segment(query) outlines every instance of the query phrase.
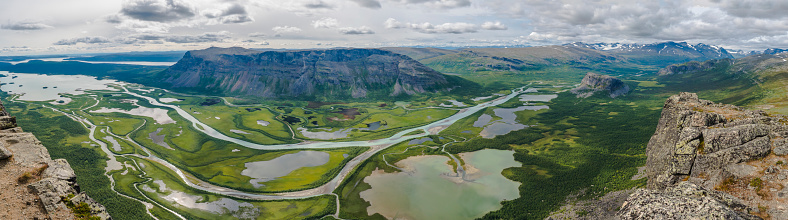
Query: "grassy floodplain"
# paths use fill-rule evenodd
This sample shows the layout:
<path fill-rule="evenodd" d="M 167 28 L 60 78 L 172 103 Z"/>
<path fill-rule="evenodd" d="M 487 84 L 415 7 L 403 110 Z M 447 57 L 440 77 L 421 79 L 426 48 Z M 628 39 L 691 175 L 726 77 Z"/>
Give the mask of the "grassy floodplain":
<path fill-rule="evenodd" d="M 492 121 L 501 120 L 495 113 L 496 109 L 516 108 L 525 104 L 516 98 L 496 107 L 491 107 L 459 121 L 430 140 L 418 145 L 410 145 L 406 141 L 379 152 L 359 165 L 335 192 L 339 196 L 340 218 L 383 218 L 379 215 L 369 216 L 366 211 L 369 204 L 357 194 L 371 187 L 362 180 L 376 169 L 398 173 L 398 168 L 387 165 L 414 155 L 447 155 L 439 147 L 453 140 L 444 149 L 454 155 L 489 148 L 515 151 L 514 157 L 522 166 L 505 169 L 501 174 L 520 183 L 520 198 L 503 202 L 503 208 L 484 215 L 484 219 L 543 218 L 564 203 L 567 196 L 581 192 L 580 199 L 593 198 L 611 191 L 642 186 L 645 179 L 630 180 L 645 161 L 644 150 L 665 98 L 684 88 L 694 87 L 715 101 L 724 100 L 757 103 L 739 95 L 750 92 L 761 93 L 741 81 L 732 81 L 728 78 L 707 76 L 711 80 L 729 82 L 718 88 L 707 88 L 687 82 L 684 76 L 664 77 L 625 75 L 619 76 L 634 89 L 633 93 L 613 100 L 602 93 L 588 98 L 577 98 L 563 87 L 576 79 L 580 70 L 556 66 L 565 70 L 556 72 L 556 80 L 542 82 L 539 94 L 559 93 L 551 102 L 530 104 L 549 106 L 549 110 L 514 112 L 518 123 L 535 126 L 487 139 L 479 136 L 485 128 L 472 126 L 482 114 L 490 115 Z M 157 108 L 140 99 L 116 92 L 102 91 L 69 96 L 73 101 L 62 106 L 45 102 L 6 103 L 25 129 L 40 133 L 54 145 L 80 146 L 80 153 L 102 157 L 104 152 L 91 145 L 79 123 L 59 123 L 69 119 L 49 109 L 35 106 L 45 105 L 84 117 L 97 125 L 95 137 L 106 144 L 105 137 L 112 136 L 120 143 L 120 150 L 110 149 L 113 153 L 129 155 L 118 159 L 125 168 L 110 173 L 116 184 L 114 189 L 129 197 L 157 204 L 149 212 L 162 219 L 176 218 L 166 208 L 194 219 L 212 218 L 218 213 L 176 204 L 166 198 L 176 192 L 195 197 L 205 204 L 229 198 L 192 189 L 184 185 L 166 169 L 147 160 L 139 144 L 150 150 L 153 156 L 165 159 L 196 178 L 217 185 L 249 192 L 287 192 L 313 188 L 331 179 L 347 161 L 363 152 L 366 148 L 324 149 L 331 159 L 324 165 L 299 168 L 284 176 L 265 182 L 263 187 L 254 187 L 250 182 L 251 178 L 241 174 L 247 163 L 270 160 L 303 150 L 262 151 L 250 149 L 203 135 L 172 110 L 165 114 L 175 123 L 159 123 L 155 118 L 121 113 L 100 113 L 90 112 L 104 108 L 131 110 L 140 107 Z M 497 97 L 472 100 L 481 93 L 393 102 L 347 103 L 276 102 L 240 106 L 244 100 L 230 99 L 231 105 L 219 98 L 176 94 L 153 88 L 132 89 L 132 91 L 159 99 L 176 99 L 169 104 L 177 105 L 204 123 L 231 137 L 263 144 L 282 144 L 313 140 L 302 133 L 302 129 L 329 132 L 352 129 L 346 137 L 323 141 L 350 141 L 383 138 L 405 129 L 440 120 L 457 112 L 458 107 L 440 107 L 453 103 L 446 100 L 456 100 L 467 105 L 477 104 Z M 301 200 L 273 201 L 253 201 L 233 200 L 252 204 L 264 218 L 318 218 L 333 213 L 337 205 L 331 195 Z M 120 220 L 130 216 L 146 218 L 142 204 L 112 193 L 95 197 L 114 209 Z M 512 74 L 509 79 L 510 84 L 486 84 L 503 88 L 524 84 L 537 75 L 517 76 Z M 104 178 L 102 169 L 92 171 L 78 170 L 81 175 L 93 180 Z M 46 126 L 22 124 L 41 117 L 56 120 Z M 69 129 L 78 133 L 61 132 L 69 138 L 43 134 Z M 363 130 L 377 121 L 384 125 L 376 130 Z M 82 155 L 62 153 L 69 160 L 80 160 Z M 117 208 L 118 200 L 140 205 Z M 94 185 L 97 192 L 110 192 L 111 188 Z M 91 164 L 74 166 L 102 166 L 103 160 L 94 160 Z M 464 166 L 464 161 L 448 160 L 448 165 Z M 152 140 L 152 136 L 164 136 L 161 142 Z M 230 215 L 243 213 L 231 208 Z M 127 135 L 134 141 L 122 140 Z M 144 168 L 133 164 L 147 164 Z M 491 80 L 483 77 L 477 80 Z"/>
<path fill-rule="evenodd" d="M 193 175 L 208 182 L 248 191 L 281 192 L 312 188 L 323 184 L 335 176 L 346 162 L 367 149 L 363 147 L 320 150 L 327 152 L 330 156 L 329 162 L 321 166 L 300 168 L 282 177 L 266 182 L 263 188 L 253 188 L 249 182 L 250 178 L 240 174 L 246 162 L 271 160 L 280 156 L 299 152 L 301 150 L 273 151 L 254 150 L 228 143 L 219 143 L 195 130 L 176 114 L 169 112 L 175 123 L 158 124 L 154 118 L 120 113 L 96 113 L 91 111 L 107 108 L 130 110 L 140 107 L 156 108 L 138 99 L 124 94 L 103 91 L 92 94 L 72 96 L 72 102 L 62 105 L 56 105 L 46 102 L 17 102 L 5 101 L 8 111 L 19 117 L 20 125 L 31 130 L 39 136 L 46 145 L 82 146 L 94 155 L 92 166 L 97 168 L 90 174 L 82 173 L 78 162 L 71 162 L 80 177 L 89 176 L 79 180 L 103 179 L 104 185 L 85 183 L 82 189 L 89 189 L 93 192 L 103 192 L 111 190 L 108 180 L 103 174 L 103 165 L 94 164 L 105 160 L 95 160 L 106 156 L 103 152 L 87 138 L 88 130 L 79 123 L 51 109 L 37 106 L 44 105 L 85 118 L 96 125 L 95 138 L 107 145 L 112 153 L 123 155 L 134 155 L 149 156 L 136 145 L 141 144 L 153 152 L 157 157 L 166 158 L 191 174 L 208 173 L 212 175 Z M 163 170 L 141 170 L 132 166 L 135 161 L 126 157 L 117 157 L 119 162 L 124 164 L 123 169 L 108 173 L 116 182 L 114 189 L 126 196 L 143 201 L 160 204 L 189 218 L 210 219 L 217 214 L 188 208 L 159 201 L 162 194 L 143 195 L 137 190 L 138 184 L 152 182 L 161 177 Z M 302 219 L 318 217 L 333 213 L 336 209 L 334 197 L 327 195 L 310 199 L 279 201 L 248 201 L 256 205 L 258 210 L 268 210 L 260 213 L 260 219 Z M 111 192 L 92 196 L 114 211 L 110 213 L 118 219 L 144 219 L 148 217 L 140 203 Z M 152 142 L 149 134 L 159 128 L 166 128 L 165 136 L 169 136 L 165 141 L 172 150 Z M 150 212 L 161 219 L 172 219 L 178 217 L 158 206 L 153 206 Z M 185 185 L 176 185 L 178 179 L 171 179 L 170 185 L 179 186 L 190 193 L 205 194 L 204 192 L 189 191 Z M 127 206 L 122 208 L 112 205 L 121 203 L 137 204 L 139 207 Z M 39 118 L 53 118 L 51 123 L 41 124 Z M 114 144 L 106 137 L 112 137 L 118 144 L 119 149 L 112 148 Z M 211 157 L 218 152 L 231 155 L 217 158 Z M 83 158 L 78 155 L 68 154 L 67 159 Z M 124 139 L 127 134 L 136 144 Z M 127 210 L 132 213 L 117 213 L 118 210 Z M 67 134 L 70 138 L 61 138 L 63 134 Z M 52 134 L 61 134 L 56 137 L 48 137 Z M 25 123 L 35 119 L 37 123 Z M 217 199 L 222 196 L 212 195 Z M 55 131 L 59 129 L 70 132 Z M 213 160 L 200 160 L 206 158 Z"/>

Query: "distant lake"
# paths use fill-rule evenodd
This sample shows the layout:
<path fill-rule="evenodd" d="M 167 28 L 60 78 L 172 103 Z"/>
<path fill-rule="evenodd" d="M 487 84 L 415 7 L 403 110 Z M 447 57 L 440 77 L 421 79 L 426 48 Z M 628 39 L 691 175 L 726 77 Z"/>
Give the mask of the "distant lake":
<path fill-rule="evenodd" d="M 125 64 L 132 65 L 155 66 L 172 66 L 177 62 L 158 62 L 136 61 L 93 61 L 71 60 L 65 60 L 71 57 L 65 57 L 63 58 L 54 58 L 34 59 L 22 60 L 24 61 L 7 62 L 15 65 L 21 63 L 26 63 L 32 60 L 38 60 L 52 62 L 59 62 L 70 61 L 87 63 L 98 64 Z"/>
<path fill-rule="evenodd" d="M 6 85 L 0 85 L 0 90 L 15 94 L 20 94 L 25 93 L 18 100 L 31 101 L 45 101 L 52 100 L 70 102 L 70 98 L 61 97 L 58 93 L 79 94 L 84 94 L 84 90 L 107 90 L 118 91 L 106 85 L 108 84 L 121 83 L 115 80 L 99 80 L 95 77 L 80 75 L 52 75 L 19 73 L 10 73 L 6 71 L 0 71 L 1 74 L 7 77 L 0 77 L 0 82 Z"/>

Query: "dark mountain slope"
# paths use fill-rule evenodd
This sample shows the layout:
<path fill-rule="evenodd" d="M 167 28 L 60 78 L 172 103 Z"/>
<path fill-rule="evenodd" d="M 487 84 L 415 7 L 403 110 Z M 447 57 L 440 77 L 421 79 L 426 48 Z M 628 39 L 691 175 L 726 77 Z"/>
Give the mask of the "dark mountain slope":
<path fill-rule="evenodd" d="M 270 98 L 312 100 L 323 100 L 388 98 L 394 96 L 447 91 L 464 81 L 457 77 L 446 76 L 406 56 L 379 49 L 342 49 L 320 50 L 278 51 L 256 51 L 236 47 L 232 48 L 212 48 L 187 52 L 179 62 L 156 76 L 176 89 L 206 92 L 216 95 L 249 96 Z"/>

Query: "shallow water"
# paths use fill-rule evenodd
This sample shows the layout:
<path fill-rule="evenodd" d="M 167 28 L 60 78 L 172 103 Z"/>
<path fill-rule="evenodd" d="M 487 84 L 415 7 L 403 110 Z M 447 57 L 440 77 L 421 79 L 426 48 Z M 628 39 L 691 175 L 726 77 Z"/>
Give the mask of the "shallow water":
<path fill-rule="evenodd" d="M 263 126 L 267 126 L 271 123 L 270 122 L 262 120 L 257 120 L 256 123 Z"/>
<path fill-rule="evenodd" d="M 243 134 L 250 134 L 250 133 L 240 130 L 231 129 L 230 131 L 234 133 Z"/>
<path fill-rule="evenodd" d="M 416 145 L 421 144 L 425 142 L 430 141 L 433 139 L 429 137 L 425 137 L 423 138 L 417 139 L 413 139 L 408 142 L 409 145 Z"/>
<path fill-rule="evenodd" d="M 464 107 L 468 106 L 463 103 L 456 100 L 446 100 L 452 103 L 450 104 L 452 105 L 447 105 L 442 103 L 438 106 L 445 107 Z"/>
<path fill-rule="evenodd" d="M 492 138 L 496 136 L 501 135 L 507 134 L 513 131 L 520 130 L 530 126 L 521 124 L 516 121 L 517 117 L 515 112 L 526 110 L 531 110 L 536 111 L 544 109 L 549 109 L 549 107 L 545 105 L 541 105 L 539 106 L 521 106 L 517 108 L 503 108 L 493 109 L 496 116 L 501 118 L 500 120 L 496 120 L 491 124 L 487 125 L 479 134 L 484 138 Z M 474 126 L 478 125 L 475 122 Z"/>
<path fill-rule="evenodd" d="M 170 98 L 160 98 L 159 101 L 163 103 L 167 103 L 183 101 L 182 99 Z"/>
<path fill-rule="evenodd" d="M 207 202 L 203 202 L 203 197 L 169 189 L 167 187 L 165 183 L 161 180 L 152 181 L 159 186 L 158 191 L 168 194 L 160 196 L 167 201 L 172 202 L 189 209 L 198 209 L 218 214 L 227 214 L 238 211 L 241 207 L 245 207 L 249 208 L 254 207 L 251 203 L 243 202 L 238 202 L 238 201 L 226 198 L 221 198 L 215 201 Z M 147 185 L 143 185 L 142 189 L 149 192 L 158 193 L 157 191 Z"/>
<path fill-rule="evenodd" d="M 168 149 L 172 149 L 164 140 L 164 139 L 166 135 L 165 134 L 159 135 L 157 134 L 159 133 L 164 129 L 162 128 L 158 128 L 156 131 L 149 133 L 149 137 L 155 144 L 159 145 Z"/>
<path fill-rule="evenodd" d="M 109 108 L 103 107 L 97 110 L 90 111 L 90 113 L 110 113 L 115 112 L 128 114 L 132 115 L 148 117 L 152 118 L 159 124 L 166 124 L 175 123 L 175 121 L 167 114 L 168 110 L 159 108 L 151 108 L 139 106 L 137 108 L 129 110 L 118 109 L 114 108 Z"/>
<path fill-rule="evenodd" d="M 111 136 L 105 136 L 104 139 L 108 141 L 112 144 L 112 149 L 116 151 L 121 151 L 122 149 L 118 141 L 116 140 Z"/>
<path fill-rule="evenodd" d="M 509 167 L 520 166 L 514 159 L 512 151 L 490 150 L 484 150 L 465 154 L 462 158 L 469 164 L 475 167 L 479 170 L 468 175 L 473 181 L 463 181 L 456 177 L 449 177 L 445 174 L 451 172 L 451 167 L 446 164 L 449 159 L 444 156 L 430 156 L 412 157 L 398 162 L 410 172 L 386 173 L 376 172 L 363 180 L 373 187 L 360 193 L 363 199 L 370 202 L 371 206 L 367 210 L 369 214 L 379 213 L 388 218 L 421 219 L 474 219 L 482 216 L 486 213 L 501 207 L 500 201 L 519 198 L 518 188 L 520 183 L 507 179 L 500 174 L 502 170 Z"/>
<path fill-rule="evenodd" d="M 371 131 L 373 131 L 379 129 L 381 126 L 381 121 L 376 121 L 378 122 L 374 122 L 366 125 L 369 127 L 367 129 Z"/>
<path fill-rule="evenodd" d="M 330 157 L 328 153 L 320 151 L 301 151 L 296 153 L 284 155 L 267 161 L 262 161 L 250 162 L 245 164 L 246 169 L 241 172 L 240 174 L 253 178 L 250 182 L 254 187 L 259 187 L 264 184 L 259 183 L 273 180 L 279 177 L 285 176 L 299 168 L 318 166 L 325 164 L 329 161 Z"/>
<path fill-rule="evenodd" d="M 107 86 L 106 84 L 119 84 L 119 82 L 114 80 L 99 80 L 95 77 L 80 75 L 49 75 L 21 73 L 10 73 L 6 71 L 0 71 L 0 74 L 8 76 L 0 78 L 0 82 L 7 85 L 0 85 L 0 90 L 15 94 L 20 94 L 25 93 L 18 100 L 31 101 L 45 101 L 50 100 L 70 102 L 70 98 L 61 97 L 58 93 L 76 94 L 74 95 L 84 94 L 84 90 L 107 90 L 118 91 L 115 89 Z M 45 90 L 43 87 L 47 87 Z"/>
<path fill-rule="evenodd" d="M 559 97 L 558 96 L 557 94 L 539 95 L 535 95 L 526 94 L 519 96 L 521 102 L 548 102 L 555 98 Z"/>
<path fill-rule="evenodd" d="M 483 127 L 488 124 L 492 120 L 492 116 L 487 114 L 483 114 L 474 122 L 473 126 L 476 127 Z"/>
<path fill-rule="evenodd" d="M 331 132 L 329 131 L 309 131 L 308 129 L 301 127 L 300 126 L 297 130 L 304 136 L 308 138 L 315 139 L 320 139 L 325 140 L 332 139 L 345 138 L 349 135 L 352 128 L 341 129 L 336 131 Z M 324 129 L 327 130 L 329 129 Z"/>
<path fill-rule="evenodd" d="M 490 95 L 492 96 L 479 97 L 473 98 L 472 101 L 479 101 L 492 98 L 496 95 Z"/>

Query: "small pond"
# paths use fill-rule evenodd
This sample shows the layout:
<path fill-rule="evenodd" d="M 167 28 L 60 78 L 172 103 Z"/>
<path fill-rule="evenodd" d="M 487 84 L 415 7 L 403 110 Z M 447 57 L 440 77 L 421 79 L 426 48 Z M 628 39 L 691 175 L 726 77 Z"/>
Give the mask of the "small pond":
<path fill-rule="evenodd" d="M 479 218 L 488 212 L 501 208 L 500 201 L 509 200 L 519 197 L 519 183 L 508 179 L 501 175 L 502 170 L 509 167 L 521 166 L 514 159 L 512 151 L 490 150 L 483 150 L 460 155 L 468 165 L 466 176 L 469 180 L 463 180 L 455 176 L 450 167 L 446 163 L 450 158 L 443 156 L 427 156 L 411 157 L 397 163 L 408 172 L 386 173 L 377 171 L 362 181 L 371 184 L 371 189 L 361 192 L 359 196 L 372 204 L 367 210 L 369 214 L 379 213 L 390 219 L 447 219 L 458 220 Z"/>
<path fill-rule="evenodd" d="M 319 151 L 301 151 L 296 153 L 283 155 L 268 161 L 263 161 L 249 162 L 245 164 L 246 169 L 241 172 L 240 174 L 253 178 L 250 182 L 254 187 L 258 187 L 262 186 L 261 182 L 273 180 L 279 177 L 285 176 L 298 169 L 304 167 L 311 167 L 323 165 L 329 162 L 330 156 L 327 152 Z"/>
<path fill-rule="evenodd" d="M 347 138 L 350 133 L 352 129 L 352 128 L 341 129 L 332 132 L 331 129 L 322 128 L 314 129 L 316 130 L 325 130 L 323 131 L 309 131 L 308 129 L 301 127 L 300 126 L 297 130 L 304 136 L 308 138 L 315 139 L 319 139 L 326 140 L 330 139 Z"/>

